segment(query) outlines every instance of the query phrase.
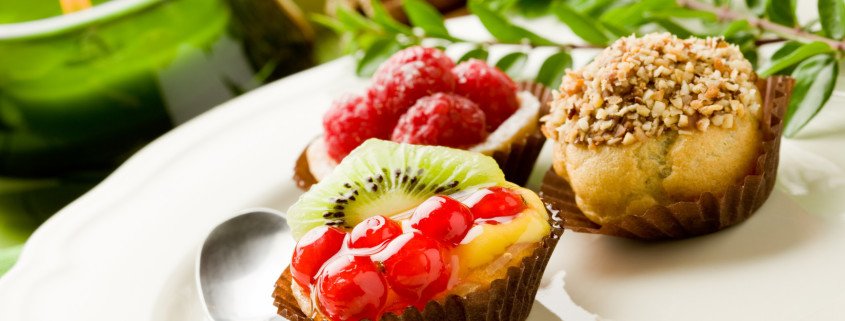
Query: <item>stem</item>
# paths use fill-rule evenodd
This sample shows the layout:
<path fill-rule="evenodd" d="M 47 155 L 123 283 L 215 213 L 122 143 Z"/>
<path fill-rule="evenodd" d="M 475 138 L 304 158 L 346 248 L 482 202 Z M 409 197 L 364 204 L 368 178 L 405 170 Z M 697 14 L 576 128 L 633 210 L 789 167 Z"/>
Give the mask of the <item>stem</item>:
<path fill-rule="evenodd" d="M 778 37 L 779 38 L 764 39 L 760 39 L 755 41 L 755 45 L 758 46 L 760 46 L 773 43 L 783 42 L 789 40 L 787 39 L 786 39 Z"/>
<path fill-rule="evenodd" d="M 725 20 L 733 20 L 746 19 L 750 25 L 766 30 L 774 32 L 788 37 L 801 38 L 809 40 L 825 42 L 832 48 L 841 51 L 845 50 L 845 42 L 823 37 L 804 31 L 798 26 L 792 28 L 774 23 L 768 20 L 742 14 L 732 11 L 726 6 L 720 8 L 708 4 L 687 0 L 678 0 L 678 5 L 696 10 L 714 12 L 720 21 Z"/>
<path fill-rule="evenodd" d="M 554 46 L 541 46 L 531 43 L 504 43 L 497 41 L 487 41 L 479 43 L 480 45 L 485 46 L 498 45 L 502 44 L 517 45 L 527 46 L 531 48 L 546 47 L 556 47 L 562 50 L 583 49 L 603 49 L 607 47 L 603 46 L 598 46 L 590 44 L 558 44 Z"/>

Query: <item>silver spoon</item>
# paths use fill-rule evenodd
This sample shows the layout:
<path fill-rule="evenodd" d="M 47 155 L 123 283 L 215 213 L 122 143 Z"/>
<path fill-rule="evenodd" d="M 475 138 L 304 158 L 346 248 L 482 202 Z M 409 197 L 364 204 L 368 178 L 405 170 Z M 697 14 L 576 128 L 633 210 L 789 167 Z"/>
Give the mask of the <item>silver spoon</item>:
<path fill-rule="evenodd" d="M 209 234 L 200 251 L 197 259 L 196 280 L 200 296 L 204 302 L 204 308 L 208 317 L 215 321 L 285 320 L 276 314 L 271 295 L 274 283 L 289 262 L 295 243 L 288 233 L 290 229 L 279 212 L 269 209 L 257 209 L 239 215 L 220 224 Z"/>

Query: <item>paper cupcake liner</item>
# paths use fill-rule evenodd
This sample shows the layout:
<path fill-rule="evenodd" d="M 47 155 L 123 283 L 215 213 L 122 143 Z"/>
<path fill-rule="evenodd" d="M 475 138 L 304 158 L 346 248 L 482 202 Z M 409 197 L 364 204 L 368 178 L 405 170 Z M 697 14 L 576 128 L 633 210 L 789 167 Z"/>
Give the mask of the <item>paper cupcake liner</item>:
<path fill-rule="evenodd" d="M 576 205 L 575 195 L 567 181 L 560 177 L 551 169 L 546 173 L 542 185 L 540 195 L 549 209 L 564 221 L 564 227 L 576 232 L 604 234 L 635 239 L 650 240 L 680 239 L 714 232 L 741 223 L 752 215 L 766 200 L 774 187 L 779 158 L 779 152 L 782 128 L 782 119 L 788 106 L 795 80 L 785 76 L 774 76 L 767 79 L 759 79 L 757 85 L 762 94 L 763 119 L 760 124 L 763 135 L 761 153 L 757 159 L 755 169 L 741 181 L 730 186 L 723 196 L 719 197 L 710 193 L 703 193 L 696 202 L 678 202 L 665 206 L 655 205 L 642 214 L 625 216 L 616 222 L 600 225 L 588 219 Z"/>
<path fill-rule="evenodd" d="M 293 179 L 298 187 L 306 191 L 310 189 L 310 187 L 318 182 L 310 170 L 307 157 L 307 149 L 311 144 L 310 142 L 299 156 L 296 162 L 294 169 L 294 174 Z M 315 139 L 321 139 L 322 136 L 320 136 Z"/>
<path fill-rule="evenodd" d="M 497 162 L 504 173 L 506 180 L 522 186 L 527 182 L 536 160 L 547 138 L 542 133 L 538 125 L 535 131 L 497 150 L 491 155 Z M 528 81 L 517 82 L 518 91 L 527 91 L 535 96 L 541 104 L 537 120 L 539 124 L 539 117 L 549 112 L 549 104 L 553 99 L 552 92 L 541 84 Z M 318 182 L 311 172 L 306 155 L 307 146 L 299 156 L 295 165 L 293 178 L 299 188 L 307 191 L 312 185 Z"/>
<path fill-rule="evenodd" d="M 509 267 L 506 278 L 494 280 L 486 290 L 473 292 L 465 296 L 450 295 L 439 301 L 434 300 L 427 302 L 422 312 L 414 307 L 407 307 L 400 316 L 390 313 L 383 315 L 379 321 L 474 321 L 478 320 L 497 321 L 524 321 L 530 312 L 546 266 L 563 231 L 562 221 L 555 219 L 550 221 L 552 225 L 550 233 L 541 240 L 539 245 L 531 255 L 524 258 L 519 266 Z M 276 282 L 273 294 L 274 305 L 278 307 L 278 314 L 292 321 L 315 321 L 303 313 L 291 292 L 291 275 L 288 267 Z"/>

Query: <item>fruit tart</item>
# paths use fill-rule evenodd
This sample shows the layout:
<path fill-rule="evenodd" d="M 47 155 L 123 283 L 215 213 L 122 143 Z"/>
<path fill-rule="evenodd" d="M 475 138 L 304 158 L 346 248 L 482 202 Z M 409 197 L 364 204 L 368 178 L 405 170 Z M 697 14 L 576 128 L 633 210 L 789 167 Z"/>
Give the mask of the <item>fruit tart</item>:
<path fill-rule="evenodd" d="M 531 191 L 506 181 L 493 158 L 478 153 L 438 146 L 425 146 L 370 139 L 346 156 L 333 172 L 303 195 L 287 212 L 293 236 L 297 241 L 291 264 L 279 278 L 273 295 L 280 315 L 292 320 L 474 320 L 491 318 L 497 320 L 524 320 L 530 310 L 546 264 L 562 232 L 552 221 L 539 197 Z"/>
<path fill-rule="evenodd" d="M 456 64 L 439 49 L 418 46 L 405 49 L 395 54 L 382 64 L 375 74 L 371 84 L 364 94 L 347 94 L 335 100 L 323 117 L 323 135 L 311 142 L 297 162 L 294 179 L 301 188 L 306 189 L 329 174 L 348 153 L 369 138 L 423 145 L 444 146 L 475 151 L 494 157 L 510 181 L 521 184 L 526 181 L 545 139 L 539 129 L 539 119 L 551 98 L 550 92 L 540 84 L 528 83 L 515 83 L 504 73 L 481 60 L 472 59 Z"/>
<path fill-rule="evenodd" d="M 738 47 L 725 42 L 723 38 L 681 39 L 667 33 L 622 38 L 606 49 L 591 63 L 566 75 L 543 126 L 544 133 L 554 141 L 553 169 L 545 177 L 542 193 L 544 200 L 560 210 L 570 228 L 578 231 L 652 240 L 684 238 L 713 232 L 742 222 L 763 204 L 774 186 L 782 117 L 788 103 L 793 81 L 785 76 L 759 81 L 750 62 L 744 58 Z"/>

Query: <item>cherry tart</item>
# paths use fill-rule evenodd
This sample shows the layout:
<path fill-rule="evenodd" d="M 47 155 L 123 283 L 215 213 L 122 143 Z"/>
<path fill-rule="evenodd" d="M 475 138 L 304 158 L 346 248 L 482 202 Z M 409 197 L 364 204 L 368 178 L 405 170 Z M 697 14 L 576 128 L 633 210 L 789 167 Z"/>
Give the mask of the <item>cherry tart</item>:
<path fill-rule="evenodd" d="M 447 195 L 436 195 L 429 198 L 410 211 L 390 217 L 383 215 L 369 217 L 348 230 L 336 227 L 322 226 L 311 229 L 297 243 L 289 270 L 293 280 L 291 287 L 302 312 L 314 320 L 377 320 L 387 313 L 399 315 L 410 306 L 422 312 L 429 301 L 443 300 L 448 294 L 463 295 L 488 288 L 492 280 L 503 278 L 508 267 L 515 266 L 534 251 L 542 238 L 549 234 L 550 228 L 546 211 L 535 194 L 527 189 L 510 184 L 485 188 L 453 198 Z"/>
<path fill-rule="evenodd" d="M 281 315 L 293 320 L 373 320 L 402 318 L 409 313 L 406 320 L 420 320 L 420 313 L 427 314 L 430 321 L 462 321 L 473 315 L 500 315 L 495 320 L 523 320 L 530 308 L 546 263 L 562 230 L 551 226 L 552 221 L 539 197 L 531 191 L 507 181 L 493 158 L 475 152 L 440 146 L 426 146 L 371 139 L 352 151 L 328 177 L 313 186 L 287 210 L 287 219 L 296 244 L 290 266 L 277 282 L 274 294 Z M 496 300 L 513 300 L 503 306 Z"/>

